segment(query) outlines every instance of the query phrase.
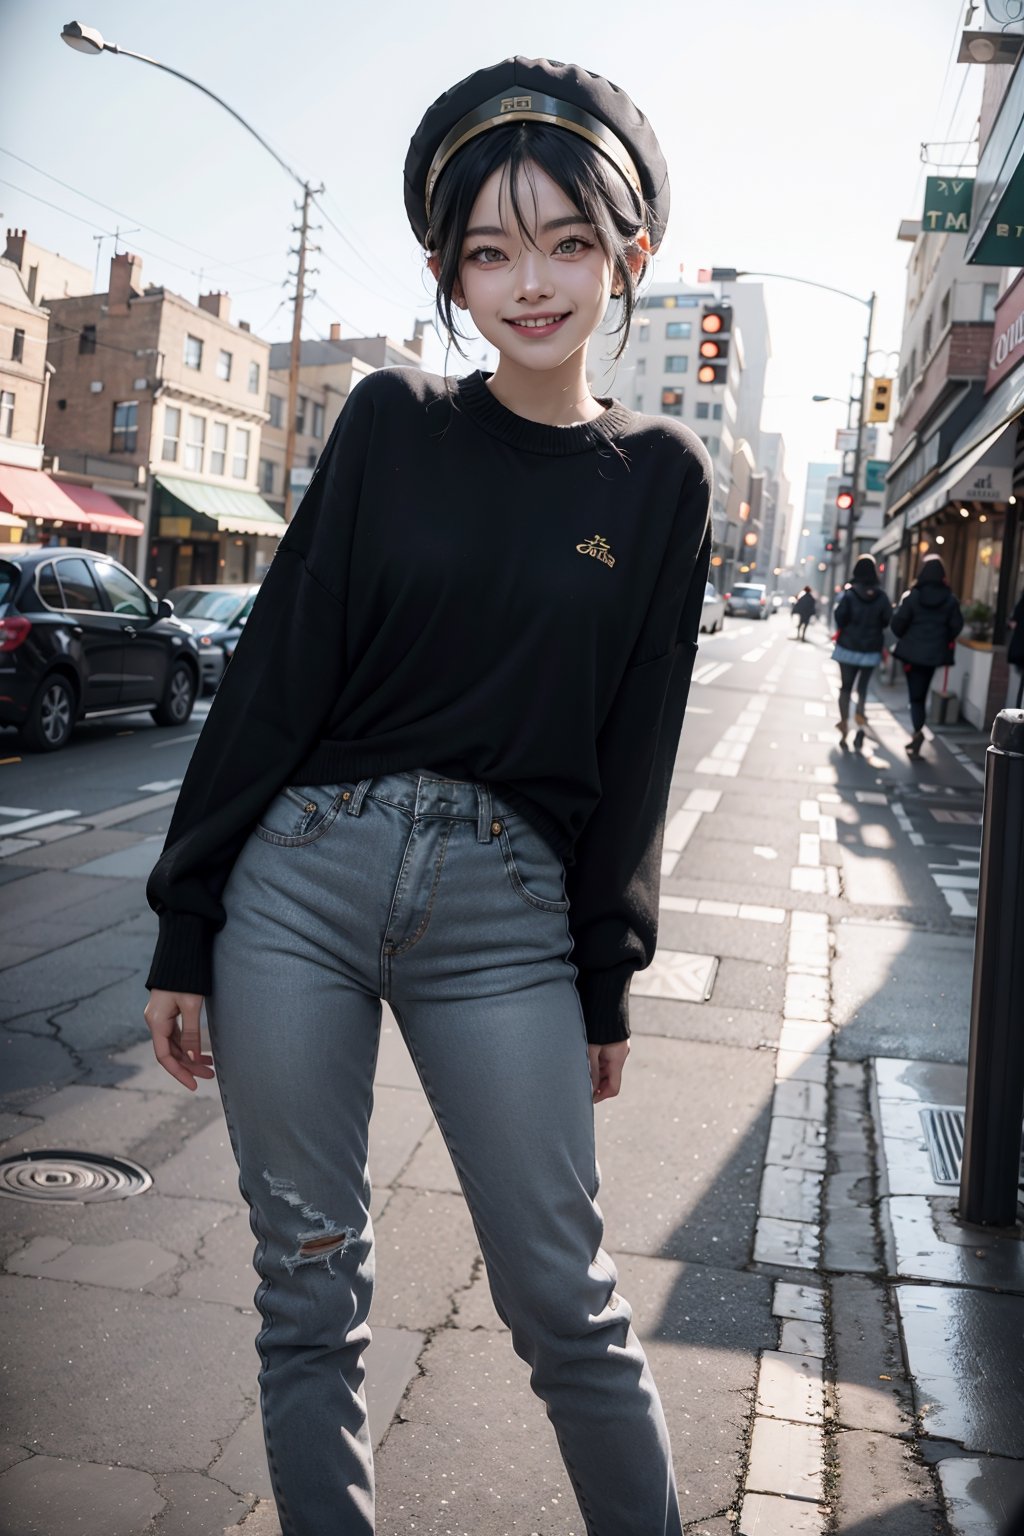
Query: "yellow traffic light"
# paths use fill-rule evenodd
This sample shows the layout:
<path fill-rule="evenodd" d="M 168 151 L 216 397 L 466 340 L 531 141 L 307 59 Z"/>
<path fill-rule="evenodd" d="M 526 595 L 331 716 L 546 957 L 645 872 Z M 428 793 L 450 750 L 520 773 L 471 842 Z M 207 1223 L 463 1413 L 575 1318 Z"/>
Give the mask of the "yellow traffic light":
<path fill-rule="evenodd" d="M 892 402 L 892 378 L 877 378 L 872 381 L 871 395 L 867 417 L 867 422 L 885 422 L 889 420 Z"/>

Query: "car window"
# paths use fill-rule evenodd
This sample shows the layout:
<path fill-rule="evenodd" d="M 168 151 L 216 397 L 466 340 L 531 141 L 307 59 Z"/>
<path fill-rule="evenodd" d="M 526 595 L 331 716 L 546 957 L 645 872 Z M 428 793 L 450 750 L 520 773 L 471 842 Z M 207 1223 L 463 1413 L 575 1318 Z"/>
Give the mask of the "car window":
<path fill-rule="evenodd" d="M 760 598 L 765 589 L 761 586 L 740 584 L 742 585 L 734 585 L 732 589 L 733 596 Z"/>
<path fill-rule="evenodd" d="M 19 573 L 19 568 L 14 564 L 3 560 L 0 564 L 0 605 L 6 605 L 12 598 L 18 583 Z"/>
<path fill-rule="evenodd" d="M 143 588 L 126 573 L 110 563 L 97 562 L 93 569 L 110 602 L 115 614 L 150 618 L 154 611 L 151 601 Z"/>
<path fill-rule="evenodd" d="M 37 587 L 40 598 L 48 607 L 59 610 L 64 607 L 64 601 L 53 563 L 48 562 L 40 568 L 37 577 Z"/>
<path fill-rule="evenodd" d="M 62 607 L 74 610 L 91 610 L 102 611 L 102 603 L 88 564 L 83 558 L 67 558 L 55 562 L 63 595 Z"/>
<path fill-rule="evenodd" d="M 708 582 L 706 585 L 705 596 L 706 599 L 710 599 L 717 598 L 718 594 L 716 589 L 712 583 Z"/>
<path fill-rule="evenodd" d="M 176 604 L 175 610 L 179 617 L 187 616 L 194 619 L 209 620 L 224 623 L 229 623 L 239 610 L 241 599 L 237 592 L 206 592 L 188 595 L 192 600 L 180 606 Z"/>
<path fill-rule="evenodd" d="M 185 589 L 173 589 L 167 593 L 167 597 L 173 603 L 175 615 L 181 617 L 188 613 L 196 602 L 200 599 L 203 594 Z"/>

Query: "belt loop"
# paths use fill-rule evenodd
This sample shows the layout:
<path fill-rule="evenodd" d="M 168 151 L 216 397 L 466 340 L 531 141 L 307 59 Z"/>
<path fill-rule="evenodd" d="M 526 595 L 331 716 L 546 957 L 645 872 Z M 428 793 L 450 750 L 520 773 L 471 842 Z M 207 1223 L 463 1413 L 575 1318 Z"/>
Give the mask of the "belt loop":
<path fill-rule="evenodd" d="M 492 839 L 492 810 L 490 786 L 486 783 L 476 782 L 476 787 L 478 802 L 478 830 L 477 839 L 479 843 L 489 843 Z"/>
<path fill-rule="evenodd" d="M 363 802 L 373 783 L 373 777 L 362 779 L 357 785 L 347 809 L 350 815 L 358 816 L 361 812 Z"/>

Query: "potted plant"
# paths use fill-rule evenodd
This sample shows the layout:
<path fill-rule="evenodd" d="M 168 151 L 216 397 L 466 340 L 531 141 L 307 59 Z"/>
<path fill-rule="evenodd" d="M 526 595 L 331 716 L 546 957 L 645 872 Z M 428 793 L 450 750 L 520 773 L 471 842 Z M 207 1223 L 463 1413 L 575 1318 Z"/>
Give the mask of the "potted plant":
<path fill-rule="evenodd" d="M 983 601 L 978 600 L 965 605 L 963 609 L 966 637 L 982 642 L 990 642 L 992 638 L 994 611 L 991 605 Z"/>

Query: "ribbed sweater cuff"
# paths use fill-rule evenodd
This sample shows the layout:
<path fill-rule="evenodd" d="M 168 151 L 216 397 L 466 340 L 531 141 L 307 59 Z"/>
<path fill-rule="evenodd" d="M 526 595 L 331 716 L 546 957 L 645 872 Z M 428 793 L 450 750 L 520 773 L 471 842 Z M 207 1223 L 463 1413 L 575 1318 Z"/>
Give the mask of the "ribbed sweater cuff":
<path fill-rule="evenodd" d="M 612 1044 L 630 1037 L 628 1010 L 629 988 L 635 967 L 627 964 L 609 970 L 594 972 L 579 971 L 577 987 L 581 999 L 588 1042 L 592 1044 Z"/>
<path fill-rule="evenodd" d="M 145 984 L 147 988 L 192 993 L 208 996 L 212 990 L 212 947 L 214 931 L 208 922 L 191 914 L 164 912 L 160 918 L 158 939 L 149 975 Z"/>

